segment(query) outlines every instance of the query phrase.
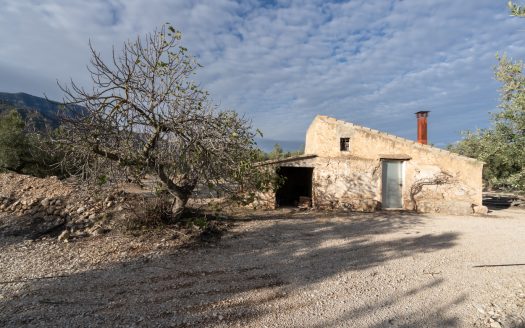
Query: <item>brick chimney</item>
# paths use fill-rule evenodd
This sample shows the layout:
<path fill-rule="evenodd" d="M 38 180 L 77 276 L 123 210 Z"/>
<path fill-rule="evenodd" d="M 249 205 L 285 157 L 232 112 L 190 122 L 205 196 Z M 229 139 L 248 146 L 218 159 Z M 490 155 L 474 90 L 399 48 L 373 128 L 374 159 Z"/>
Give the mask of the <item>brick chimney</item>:
<path fill-rule="evenodd" d="M 416 113 L 415 112 L 417 119 L 417 142 L 422 144 L 426 144 L 428 143 L 427 132 L 427 119 L 429 111 L 420 111 Z"/>

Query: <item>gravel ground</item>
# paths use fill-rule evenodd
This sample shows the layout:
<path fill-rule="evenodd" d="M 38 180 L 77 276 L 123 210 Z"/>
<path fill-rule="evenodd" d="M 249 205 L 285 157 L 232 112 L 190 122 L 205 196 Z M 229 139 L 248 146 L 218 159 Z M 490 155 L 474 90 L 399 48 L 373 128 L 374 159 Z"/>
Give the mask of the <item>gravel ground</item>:
<path fill-rule="evenodd" d="M 525 327 L 525 210 L 508 209 L 493 212 L 487 217 L 473 216 L 467 217 L 386 212 L 370 214 L 324 214 L 309 212 L 292 213 L 279 211 L 239 218 L 218 243 L 204 244 L 187 242 L 173 231 L 139 237 L 111 234 L 65 243 L 49 240 L 31 242 L 16 238 L 0 238 L 0 326 L 55 327 L 208 327 L 514 327 Z"/>

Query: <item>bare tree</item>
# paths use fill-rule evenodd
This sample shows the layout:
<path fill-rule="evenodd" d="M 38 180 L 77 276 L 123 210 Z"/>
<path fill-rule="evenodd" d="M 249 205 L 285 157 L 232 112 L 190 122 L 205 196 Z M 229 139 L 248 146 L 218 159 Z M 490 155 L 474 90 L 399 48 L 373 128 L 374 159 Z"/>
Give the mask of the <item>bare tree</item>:
<path fill-rule="evenodd" d="M 196 61 L 180 43 L 181 33 L 167 23 L 148 35 L 126 42 L 120 52 L 113 51 L 112 58 L 108 65 L 90 43 L 92 59 L 88 67 L 93 83 L 92 89 L 86 89 L 73 82 L 68 86 L 60 86 L 65 93 L 65 103 L 85 106 L 85 112 L 75 116 L 68 115 L 63 127 L 62 142 L 78 153 L 92 154 L 116 162 L 121 166 L 130 168 L 139 174 L 154 173 L 174 198 L 172 213 L 174 219 L 179 218 L 197 185 L 201 183 L 224 194 L 237 197 L 253 194 L 246 191 L 264 188 L 272 182 L 271 177 L 252 165 L 259 158 L 254 138 L 258 132 L 253 130 L 249 121 L 232 110 L 220 110 L 209 101 L 207 92 L 190 79 L 200 65 Z"/>
<path fill-rule="evenodd" d="M 438 186 L 448 184 L 453 184 L 455 181 L 452 175 L 445 171 L 441 171 L 431 177 L 421 178 L 415 181 L 412 185 L 410 189 L 410 198 L 412 202 L 414 211 L 418 212 L 418 205 L 416 197 L 418 194 L 422 192 L 424 187 L 433 185 Z"/>

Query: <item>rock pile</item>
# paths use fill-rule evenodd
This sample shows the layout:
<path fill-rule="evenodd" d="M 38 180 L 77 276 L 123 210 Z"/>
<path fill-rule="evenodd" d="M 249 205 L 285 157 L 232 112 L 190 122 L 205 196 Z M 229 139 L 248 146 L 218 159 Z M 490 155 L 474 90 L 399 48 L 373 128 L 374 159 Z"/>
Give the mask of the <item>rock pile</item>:
<path fill-rule="evenodd" d="M 61 217 L 65 217 L 67 213 L 66 212 L 61 199 L 57 198 L 45 198 L 41 200 L 38 198 L 19 199 L 7 197 L 0 195 L 0 211 L 8 212 L 19 216 L 26 215 L 36 215 L 45 216 L 45 215 Z"/>
<path fill-rule="evenodd" d="M 100 190 L 88 190 L 67 182 L 61 181 L 54 177 L 44 179 L 9 173 L 11 174 L 0 174 L 0 213 L 4 217 L 0 222 L 0 234 L 9 235 L 27 235 L 33 239 L 49 233 L 60 236 L 60 240 L 66 241 L 70 239 L 102 234 L 111 229 L 111 218 L 124 212 L 124 204 L 127 195 L 122 191 Z"/>

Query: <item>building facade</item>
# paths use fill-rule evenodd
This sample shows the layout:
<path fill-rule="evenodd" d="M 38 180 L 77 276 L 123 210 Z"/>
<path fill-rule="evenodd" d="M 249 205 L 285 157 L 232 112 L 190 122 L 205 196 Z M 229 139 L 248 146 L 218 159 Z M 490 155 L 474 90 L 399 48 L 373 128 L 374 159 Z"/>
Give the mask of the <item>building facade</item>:
<path fill-rule="evenodd" d="M 285 182 L 275 193 L 266 195 L 263 202 L 271 207 L 294 206 L 310 206 L 321 209 L 346 209 L 356 211 L 372 211 L 386 209 L 415 210 L 419 212 L 436 212 L 456 214 L 482 213 L 487 210 L 482 205 L 482 174 L 483 162 L 456 154 L 431 146 L 325 116 L 318 115 L 307 130 L 304 155 L 286 159 L 266 162 L 266 164 L 274 166 Z M 425 131 L 417 131 L 426 138 L 426 112 L 419 112 L 424 114 Z"/>

